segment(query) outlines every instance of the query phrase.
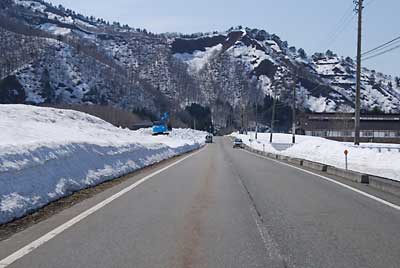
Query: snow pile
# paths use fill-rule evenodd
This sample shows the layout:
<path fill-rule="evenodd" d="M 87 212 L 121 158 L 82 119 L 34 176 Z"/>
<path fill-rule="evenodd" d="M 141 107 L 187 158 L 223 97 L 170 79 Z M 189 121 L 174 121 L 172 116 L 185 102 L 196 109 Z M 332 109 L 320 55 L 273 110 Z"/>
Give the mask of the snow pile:
<path fill-rule="evenodd" d="M 153 137 L 149 129 L 134 131 L 118 128 L 98 118 L 82 113 L 73 111 L 22 105 L 0 105 L 0 112 L 0 187 L 0 224 L 22 216 L 52 201 L 68 195 L 77 190 L 98 184 L 115 178 L 160 161 L 198 148 L 203 145 L 206 133 L 187 129 L 174 129 L 169 136 L 161 136 Z"/>
<path fill-rule="evenodd" d="M 368 143 L 368 146 L 379 147 L 393 147 L 397 150 L 383 150 L 380 152 L 376 149 L 371 149 L 366 146 L 361 146 L 357 147 L 350 143 L 337 142 L 318 137 L 304 136 L 296 135 L 296 144 L 290 148 L 283 151 L 277 151 L 269 142 L 269 134 L 265 133 L 259 133 L 257 142 L 254 139 L 254 132 L 247 135 L 233 133 L 232 136 L 241 138 L 245 144 L 255 149 L 262 151 L 264 146 L 266 152 L 274 153 L 292 157 L 299 158 L 322 163 L 340 168 L 345 168 L 344 150 L 349 150 L 348 161 L 349 169 L 360 172 L 388 178 L 395 180 L 400 181 L 400 152 L 398 151 L 399 145 L 377 144 L 372 144 Z M 274 143 L 291 143 L 292 136 L 289 134 L 273 134 Z"/>

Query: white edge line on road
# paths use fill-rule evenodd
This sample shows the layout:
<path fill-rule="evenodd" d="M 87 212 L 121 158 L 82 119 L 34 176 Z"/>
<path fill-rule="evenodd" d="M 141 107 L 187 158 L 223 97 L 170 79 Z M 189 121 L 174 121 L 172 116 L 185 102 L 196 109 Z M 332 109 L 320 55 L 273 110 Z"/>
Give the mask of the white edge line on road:
<path fill-rule="evenodd" d="M 290 167 L 301 171 L 321 178 L 328 181 L 341 186 L 357 193 L 385 205 L 397 210 L 400 210 L 400 206 L 389 202 L 373 195 L 367 193 L 355 188 L 335 180 L 316 173 L 285 163 L 254 153 L 248 151 L 244 149 L 242 150 L 246 152 L 246 153 L 265 159 L 278 163 L 282 165 L 288 166 Z"/>
<path fill-rule="evenodd" d="M 115 194 L 94 206 L 85 211 L 63 224 L 42 236 L 36 240 L 32 242 L 8 256 L 0 261 L 0 268 L 4 268 L 8 266 L 19 259 L 23 257 L 47 242 L 87 217 L 120 197 L 126 193 L 132 190 L 141 184 L 153 177 L 172 167 L 193 156 L 201 152 L 206 146 L 205 145 L 202 149 L 187 156 L 146 176 Z"/>

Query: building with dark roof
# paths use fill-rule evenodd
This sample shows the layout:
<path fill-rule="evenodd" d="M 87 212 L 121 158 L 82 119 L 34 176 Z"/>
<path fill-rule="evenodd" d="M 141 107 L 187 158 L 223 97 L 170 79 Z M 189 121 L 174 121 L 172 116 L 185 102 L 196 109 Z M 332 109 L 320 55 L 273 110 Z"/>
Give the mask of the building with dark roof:
<path fill-rule="evenodd" d="M 352 141 L 354 137 L 354 114 L 346 113 L 314 113 L 310 114 L 304 114 L 299 117 L 297 133 L 305 135 L 323 137 L 334 140 L 343 141 Z M 360 134 L 362 143 L 363 142 L 400 143 L 400 114 L 375 114 L 371 115 L 362 115 L 360 121 Z"/>

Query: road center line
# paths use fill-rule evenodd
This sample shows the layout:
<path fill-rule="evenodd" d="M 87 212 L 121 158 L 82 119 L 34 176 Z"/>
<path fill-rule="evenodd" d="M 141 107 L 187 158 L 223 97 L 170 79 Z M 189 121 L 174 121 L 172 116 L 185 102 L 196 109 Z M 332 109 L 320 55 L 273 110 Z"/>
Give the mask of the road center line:
<path fill-rule="evenodd" d="M 137 187 L 151 178 L 176 165 L 182 162 L 187 159 L 196 155 L 206 148 L 204 146 L 202 149 L 183 158 L 150 174 L 146 176 L 103 201 L 83 212 L 77 216 L 56 228 L 34 241 L 13 253 L 4 259 L 0 260 L 0 268 L 4 268 L 10 265 L 19 259 L 23 257 L 47 242 L 79 222 L 86 218 L 90 215 L 104 207 L 110 203 L 115 200 Z"/>
<path fill-rule="evenodd" d="M 263 156 L 250 152 L 246 150 L 242 150 L 245 152 L 251 155 L 252 155 L 275 162 L 301 171 L 321 178 L 325 180 L 343 187 L 373 200 L 397 210 L 400 211 L 400 206 L 392 203 L 380 198 L 362 191 L 353 187 L 324 176 L 292 165 L 285 163 Z"/>

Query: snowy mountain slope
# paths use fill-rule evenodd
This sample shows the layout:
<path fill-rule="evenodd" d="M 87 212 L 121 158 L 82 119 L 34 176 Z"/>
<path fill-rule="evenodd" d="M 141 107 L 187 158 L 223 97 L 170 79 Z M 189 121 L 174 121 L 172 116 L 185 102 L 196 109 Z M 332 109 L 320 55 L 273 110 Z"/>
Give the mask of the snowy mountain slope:
<path fill-rule="evenodd" d="M 144 90 L 142 85 L 138 82 L 134 83 L 134 87 L 130 88 L 121 76 L 117 71 L 91 57 L 81 54 L 72 47 L 66 44 L 52 40 L 48 40 L 48 46 L 46 51 L 35 61 L 25 66 L 14 73 L 27 94 L 26 101 L 30 103 L 62 103 L 78 103 L 87 102 L 98 103 L 100 102 L 113 103 L 126 109 L 131 110 L 136 107 L 149 107 L 154 104 L 155 96 Z M 129 104 L 121 102 L 129 99 Z"/>
<path fill-rule="evenodd" d="M 60 102 L 73 103 L 88 102 L 114 105 L 127 110 L 144 109 L 154 113 L 167 110 L 176 115 L 189 104 L 196 103 L 210 107 L 214 121 L 223 126 L 228 121 L 240 121 L 240 109 L 251 105 L 256 101 L 263 102 L 264 96 L 276 96 L 284 103 L 290 105 L 293 87 L 297 85 L 298 105 L 302 109 L 318 112 L 351 111 L 354 103 L 354 62 L 350 59 L 337 56 L 330 51 L 307 56 L 303 50 L 290 46 L 276 35 L 262 30 L 238 27 L 222 32 L 189 35 L 171 34 L 156 35 L 146 31 L 78 14 L 61 6 L 55 7 L 41 0 L 5 0 L 0 7 L 0 31 L 6 38 L 0 41 L 0 47 L 5 47 L 5 60 L 0 59 L 0 75 L 6 80 L 0 81 L 0 101 L 4 103 L 55 103 Z M 400 88 L 399 80 L 364 68 L 363 72 L 362 105 L 366 110 L 379 109 L 386 112 L 399 112 Z M 12 53 L 10 47 L 15 43 L 21 44 Z M 30 50 L 31 43 L 41 44 Z"/>
<path fill-rule="evenodd" d="M 198 148 L 203 144 L 206 133 L 187 129 L 174 129 L 169 136 L 161 136 L 153 137 L 150 130 L 132 131 L 115 127 L 98 118 L 79 112 L 74 111 L 21 105 L 0 105 L 0 112 L 0 180 L 0 224 L 22 216 L 52 201 L 60 198 L 80 189 L 98 184 L 104 181 L 115 178 L 170 157 Z"/>
<path fill-rule="evenodd" d="M 17 85 L 20 97 L 16 96 L 1 99 L 3 103 L 14 103 L 24 97 L 26 103 L 79 103 L 84 102 L 115 105 L 130 111 L 145 108 L 152 112 L 157 112 L 155 100 L 159 101 L 164 97 L 159 88 L 152 87 L 135 73 L 131 73 L 124 65 L 113 57 L 112 50 L 102 44 L 105 28 L 112 27 L 100 22 L 91 22 L 90 26 L 80 15 L 76 15 L 60 18 L 62 12 L 41 1 L 25 1 L 19 0 L 17 6 L 11 2 L 8 9 L 2 11 L 7 15 L 0 18 L 0 25 L 6 29 L 0 28 L 1 33 L 5 38 L 1 40 L 0 47 L 4 48 L 4 54 L 5 63 L 11 65 L 10 68 L 0 68 L 1 78 L 7 78 Z M 2 95 L 13 95 L 16 85 L 10 87 L 9 83 L 3 83 Z M 71 29 L 64 35 L 54 34 L 54 31 L 65 31 L 62 29 Z M 15 43 L 19 43 L 22 45 L 15 48 Z M 82 26 L 92 31 L 82 30 Z M 59 12 L 60 14 L 54 14 L 49 11 Z M 31 43 L 40 45 L 30 46 Z"/>
<path fill-rule="evenodd" d="M 369 109 L 377 107 L 386 112 L 399 112 L 400 108 L 400 101 L 399 97 L 400 90 L 400 86 L 393 77 L 379 73 L 373 70 L 364 69 L 362 71 L 362 89 L 361 93 L 362 103 L 362 108 Z M 352 101 L 355 97 L 355 65 L 352 59 L 348 58 L 339 57 L 335 55 L 321 55 L 315 54 L 313 63 L 319 75 L 325 79 L 332 87 L 334 89 L 348 99 Z"/>
<path fill-rule="evenodd" d="M 293 47 L 288 47 L 287 42 L 281 41 L 278 37 L 259 30 L 246 28 L 241 37 L 229 48 L 225 48 L 225 52 L 232 60 L 245 66 L 247 76 L 258 79 L 257 85 L 263 93 L 273 96 L 275 88 L 278 95 L 285 97 L 294 81 L 298 81 L 299 100 L 304 108 L 317 112 L 333 112 L 339 110 L 351 110 L 354 102 L 355 80 L 355 63 L 350 59 L 337 56 L 330 52 L 324 53 L 317 53 L 311 57 L 307 57 L 304 52 Z M 362 102 L 363 108 L 368 110 L 376 107 L 386 112 L 400 112 L 399 100 L 400 86 L 394 78 L 365 69 L 363 69 Z M 188 42 L 187 46 L 197 48 L 191 53 L 183 52 L 177 49 L 174 56 L 187 64 L 190 73 L 198 77 L 207 69 L 206 65 L 216 66 L 216 62 L 221 55 L 212 52 L 223 45 L 225 40 L 229 38 L 228 34 L 215 37 L 204 36 L 194 38 L 176 39 L 180 47 L 185 47 L 183 43 Z M 221 70 L 213 70 L 208 73 L 209 76 Z M 285 81 L 284 89 L 282 91 L 282 85 Z M 198 45 L 192 44 L 197 41 Z"/>

